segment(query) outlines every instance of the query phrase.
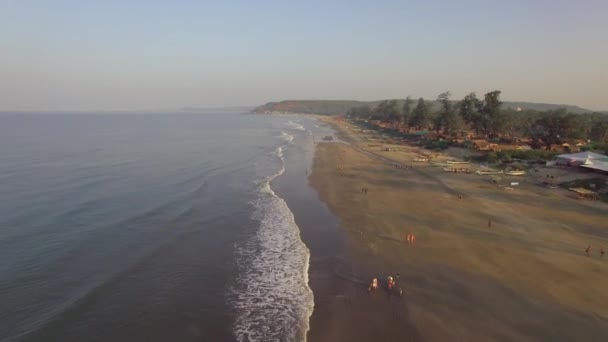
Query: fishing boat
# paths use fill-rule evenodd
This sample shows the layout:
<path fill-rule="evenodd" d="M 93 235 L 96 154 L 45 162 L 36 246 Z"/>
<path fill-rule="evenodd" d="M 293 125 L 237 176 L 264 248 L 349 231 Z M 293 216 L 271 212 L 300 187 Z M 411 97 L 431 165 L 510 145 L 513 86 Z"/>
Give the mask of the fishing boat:
<path fill-rule="evenodd" d="M 496 175 L 503 174 L 503 171 L 487 169 L 483 169 L 485 170 L 478 170 L 477 169 L 476 174 L 481 175 Z"/>
<path fill-rule="evenodd" d="M 449 164 L 469 164 L 469 162 L 467 161 L 461 161 L 447 160 L 446 163 Z"/>
<path fill-rule="evenodd" d="M 416 162 L 427 162 L 429 161 L 428 158 L 414 158 L 413 161 Z"/>
<path fill-rule="evenodd" d="M 505 173 L 506 175 L 517 176 L 521 176 L 526 174 L 526 172 L 522 170 L 513 170 L 511 171 L 506 171 Z"/>
<path fill-rule="evenodd" d="M 449 172 L 460 173 L 471 173 L 470 169 L 466 168 L 457 168 L 448 166 L 443 168 L 443 171 Z"/>

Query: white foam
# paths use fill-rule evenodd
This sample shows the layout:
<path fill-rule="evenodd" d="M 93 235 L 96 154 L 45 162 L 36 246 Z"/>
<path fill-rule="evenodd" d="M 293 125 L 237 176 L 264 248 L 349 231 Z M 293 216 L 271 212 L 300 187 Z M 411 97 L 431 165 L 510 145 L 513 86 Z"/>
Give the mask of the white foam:
<path fill-rule="evenodd" d="M 282 131 L 280 137 L 285 140 L 289 143 L 293 142 L 294 138 L 294 136 L 286 133 Z"/>
<path fill-rule="evenodd" d="M 299 130 L 303 131 L 306 130 L 305 127 L 298 123 L 290 120 L 285 124 L 290 128 L 295 130 Z"/>
<path fill-rule="evenodd" d="M 259 228 L 249 240 L 237 247 L 237 261 L 239 272 L 236 283 L 229 296 L 229 300 L 236 312 L 234 331 L 237 341 L 305 341 L 314 304 L 312 292 L 308 285 L 309 251 L 300 238 L 299 228 L 296 224 L 292 213 L 284 200 L 276 195 L 271 187 L 271 181 L 285 172 L 285 165 L 283 157 L 283 150 L 280 146 L 274 153 L 281 161 L 281 168 L 273 175 L 265 180 L 259 187 L 260 197 L 252 203 L 255 209 L 253 218 L 259 221 Z"/>

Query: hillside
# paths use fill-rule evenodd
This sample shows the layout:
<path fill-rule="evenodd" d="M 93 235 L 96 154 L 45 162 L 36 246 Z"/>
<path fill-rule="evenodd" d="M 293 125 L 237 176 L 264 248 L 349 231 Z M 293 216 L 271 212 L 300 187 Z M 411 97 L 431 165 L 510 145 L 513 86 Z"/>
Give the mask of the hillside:
<path fill-rule="evenodd" d="M 346 113 L 350 108 L 368 105 L 373 108 L 382 100 L 374 101 L 331 100 L 285 100 L 287 101 L 271 102 L 254 108 L 252 112 L 257 113 L 302 113 L 332 115 Z M 577 106 L 570 105 L 537 103 L 504 101 L 503 108 L 510 108 L 514 109 L 518 108 L 540 111 L 554 110 L 560 108 L 566 108 L 569 112 L 579 114 L 593 112 Z M 436 109 L 439 104 L 435 101 L 428 101 L 432 110 Z M 402 107 L 404 99 L 397 99 L 399 106 Z"/>
<path fill-rule="evenodd" d="M 360 101 L 324 100 L 287 100 L 289 101 L 271 102 L 264 105 L 254 108 L 253 112 L 258 113 L 265 113 L 269 112 L 276 113 L 298 113 L 321 114 L 332 115 L 344 113 L 349 109 L 354 107 L 363 106 L 371 103 Z"/>

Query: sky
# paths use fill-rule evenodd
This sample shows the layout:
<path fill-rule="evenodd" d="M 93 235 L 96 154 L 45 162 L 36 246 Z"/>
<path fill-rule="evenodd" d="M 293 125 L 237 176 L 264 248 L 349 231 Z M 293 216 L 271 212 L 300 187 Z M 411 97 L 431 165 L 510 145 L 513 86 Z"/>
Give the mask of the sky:
<path fill-rule="evenodd" d="M 431 99 L 448 89 L 457 100 L 470 92 L 482 93 L 499 89 L 504 100 L 572 104 L 595 110 L 608 110 L 608 0 L 549 0 L 341 1 L 261 1 L 50 0 L 0 0 L 0 110 L 52 111 L 71 110 L 149 110 L 193 107 L 247 106 L 288 99 L 342 99 L 373 100 L 411 96 Z"/>

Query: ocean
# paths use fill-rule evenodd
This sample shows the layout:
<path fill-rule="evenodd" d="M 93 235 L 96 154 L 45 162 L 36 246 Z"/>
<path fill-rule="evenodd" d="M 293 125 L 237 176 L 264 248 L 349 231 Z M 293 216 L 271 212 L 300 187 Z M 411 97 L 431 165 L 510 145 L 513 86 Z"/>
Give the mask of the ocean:
<path fill-rule="evenodd" d="M 287 192 L 308 194 L 305 200 L 297 200 L 301 207 L 320 205 L 305 181 L 311 167 L 314 143 L 332 132 L 310 116 L 266 116 L 232 113 L 174 114 L 8 114 L 0 115 L 0 310 L 0 341 L 305 341 L 314 304 L 313 294 L 308 285 L 310 251 L 302 239 L 291 209 L 272 184 L 282 181 Z"/>

